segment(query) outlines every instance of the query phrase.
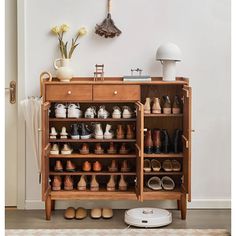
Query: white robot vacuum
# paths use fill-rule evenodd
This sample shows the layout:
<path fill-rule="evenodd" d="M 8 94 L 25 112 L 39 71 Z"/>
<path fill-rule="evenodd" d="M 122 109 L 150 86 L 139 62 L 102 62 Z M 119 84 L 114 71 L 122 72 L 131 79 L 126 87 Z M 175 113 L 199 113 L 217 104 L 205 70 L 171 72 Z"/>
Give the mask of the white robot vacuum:
<path fill-rule="evenodd" d="M 163 209 L 155 208 L 135 208 L 133 209 L 127 210 L 125 213 L 125 222 L 126 224 L 138 227 L 147 227 L 145 228 L 152 227 L 159 227 L 167 225 L 171 223 L 172 223 L 172 214 L 168 211 Z"/>

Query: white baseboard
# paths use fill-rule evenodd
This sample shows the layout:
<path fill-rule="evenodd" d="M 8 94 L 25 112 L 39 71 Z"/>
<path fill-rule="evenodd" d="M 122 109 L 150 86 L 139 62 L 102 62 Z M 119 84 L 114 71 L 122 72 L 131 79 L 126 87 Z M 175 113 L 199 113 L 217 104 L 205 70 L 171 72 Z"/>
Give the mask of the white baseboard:
<path fill-rule="evenodd" d="M 169 209 L 176 209 L 177 205 L 176 201 L 146 201 L 142 203 L 141 202 L 133 201 L 110 201 L 104 200 L 106 201 L 56 201 L 56 209 L 64 209 L 70 206 L 75 207 L 82 206 L 87 209 L 90 209 L 94 207 L 110 207 L 114 209 L 128 209 L 138 207 L 157 207 Z M 231 207 L 231 200 L 229 199 L 193 199 L 191 203 L 188 203 L 188 209 L 230 209 Z M 25 203 L 25 209 L 44 209 L 44 202 L 43 202 L 39 200 L 26 200 Z"/>

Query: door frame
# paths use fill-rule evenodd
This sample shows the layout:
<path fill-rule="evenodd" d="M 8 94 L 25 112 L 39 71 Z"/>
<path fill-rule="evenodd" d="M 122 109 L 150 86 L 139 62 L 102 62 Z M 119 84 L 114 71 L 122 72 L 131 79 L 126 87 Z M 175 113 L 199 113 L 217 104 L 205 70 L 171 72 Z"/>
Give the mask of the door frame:
<path fill-rule="evenodd" d="M 26 79 L 26 23 L 25 25 L 26 17 L 25 15 L 26 11 L 26 0 L 17 0 L 17 209 L 25 209 L 26 191 L 26 170 L 25 166 L 26 162 L 26 132 L 25 121 L 22 110 L 20 106 L 20 101 L 26 98 L 26 90 L 25 85 Z"/>

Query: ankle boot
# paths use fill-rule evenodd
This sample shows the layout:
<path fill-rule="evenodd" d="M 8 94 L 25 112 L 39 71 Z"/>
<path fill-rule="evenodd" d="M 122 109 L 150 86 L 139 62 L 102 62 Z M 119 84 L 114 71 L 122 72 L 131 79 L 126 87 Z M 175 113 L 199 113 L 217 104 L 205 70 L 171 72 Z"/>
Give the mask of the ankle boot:
<path fill-rule="evenodd" d="M 163 113 L 166 114 L 171 114 L 171 103 L 169 97 L 170 96 L 165 95 L 167 96 L 163 96 L 163 108 L 162 106 L 163 110 Z"/>
<path fill-rule="evenodd" d="M 64 180 L 64 190 L 69 190 L 67 191 L 73 190 L 73 178 L 72 180 L 71 176 L 66 176 Z"/>
<path fill-rule="evenodd" d="M 109 182 L 107 184 L 107 191 L 115 191 L 115 184 L 114 175 L 111 175 L 110 178 Z"/>
<path fill-rule="evenodd" d="M 154 98 L 154 102 L 152 106 L 152 113 L 156 114 L 160 114 L 161 113 L 161 109 L 160 102 L 159 98 Z"/>
<path fill-rule="evenodd" d="M 63 168 L 62 164 L 60 160 L 57 160 L 55 166 L 54 167 L 54 171 L 59 172 L 63 172 Z"/>
<path fill-rule="evenodd" d="M 110 167 L 109 165 L 108 168 L 109 172 L 117 172 L 118 170 L 118 168 L 116 160 L 112 160 Z"/>
<path fill-rule="evenodd" d="M 127 191 L 127 184 L 125 180 L 123 175 L 121 175 L 119 183 L 119 190 L 122 191 Z"/>
<path fill-rule="evenodd" d="M 170 144 L 170 139 L 168 133 L 166 129 L 162 129 L 161 134 L 162 151 L 164 153 L 168 153 L 170 152 L 171 142 Z"/>
<path fill-rule="evenodd" d="M 173 142 L 173 152 L 175 153 L 179 153 L 183 151 L 182 136 L 182 131 L 178 129 L 176 129 L 174 133 Z"/>
<path fill-rule="evenodd" d="M 62 181 L 61 176 L 54 176 L 52 184 L 52 189 L 53 191 L 57 191 L 61 190 Z"/>
<path fill-rule="evenodd" d="M 119 151 L 120 154 L 128 154 L 129 152 L 129 148 L 128 150 L 125 143 L 122 143 L 122 144 Z"/>
<path fill-rule="evenodd" d="M 129 168 L 128 161 L 127 160 L 123 160 L 122 164 L 121 165 L 121 172 L 129 172 L 130 170 L 130 166 Z"/>
<path fill-rule="evenodd" d="M 92 178 L 90 184 L 90 191 L 99 191 L 99 184 L 96 179 L 96 175 L 92 175 Z"/>
<path fill-rule="evenodd" d="M 151 104 L 150 99 L 151 98 L 146 98 L 146 100 L 144 106 L 144 113 L 146 114 L 150 114 L 151 112 L 151 107 L 150 102 Z"/>
<path fill-rule="evenodd" d="M 173 103 L 172 108 L 172 113 L 175 114 L 180 114 L 181 112 L 181 107 L 180 100 L 178 95 L 176 95 L 175 94 Z"/>
<path fill-rule="evenodd" d="M 128 124 L 127 123 L 127 127 L 126 138 L 129 139 L 134 139 L 135 137 L 134 129 L 132 125 Z"/>
<path fill-rule="evenodd" d="M 86 184 L 86 179 L 85 175 L 82 175 L 80 178 L 80 179 L 77 185 L 77 189 L 80 191 L 85 191 L 86 190 L 87 182 Z"/>
<path fill-rule="evenodd" d="M 88 154 L 89 154 L 89 145 L 87 143 L 83 143 L 81 149 L 80 148 L 80 153 L 85 155 Z"/>
<path fill-rule="evenodd" d="M 116 148 L 113 142 L 111 142 L 108 149 L 107 148 L 107 153 L 110 154 L 116 154 L 117 152 Z"/>
<path fill-rule="evenodd" d="M 119 124 L 117 126 L 116 135 L 117 139 L 124 139 L 124 132 L 123 125 Z"/>
<path fill-rule="evenodd" d="M 74 172 L 76 168 L 74 164 L 69 160 L 66 162 L 66 171 L 70 172 Z"/>
<path fill-rule="evenodd" d="M 103 154 L 104 153 L 104 149 L 102 147 L 100 143 L 96 143 L 95 146 L 94 153 L 97 154 Z"/>
<path fill-rule="evenodd" d="M 153 153 L 158 154 L 161 152 L 161 133 L 159 129 L 154 129 L 153 132 Z"/>
<path fill-rule="evenodd" d="M 144 152 L 147 154 L 151 154 L 153 150 L 153 146 L 152 135 L 151 130 L 147 130 L 147 131 L 144 137 Z"/>

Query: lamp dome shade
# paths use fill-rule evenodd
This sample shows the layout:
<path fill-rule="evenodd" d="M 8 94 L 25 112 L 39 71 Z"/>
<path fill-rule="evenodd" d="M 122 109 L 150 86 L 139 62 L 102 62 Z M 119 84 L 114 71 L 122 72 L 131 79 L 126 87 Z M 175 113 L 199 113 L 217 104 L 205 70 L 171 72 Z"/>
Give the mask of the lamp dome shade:
<path fill-rule="evenodd" d="M 172 43 L 164 43 L 166 44 L 162 44 L 158 49 L 156 55 L 156 60 L 168 60 L 181 61 L 182 57 L 182 55 L 181 51 L 178 46 Z"/>

